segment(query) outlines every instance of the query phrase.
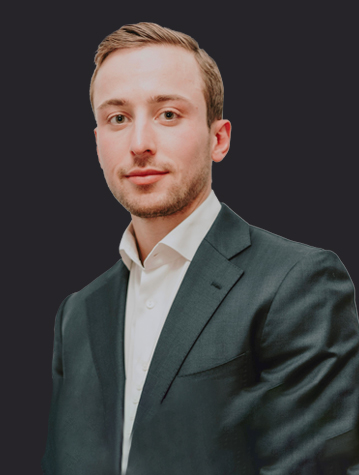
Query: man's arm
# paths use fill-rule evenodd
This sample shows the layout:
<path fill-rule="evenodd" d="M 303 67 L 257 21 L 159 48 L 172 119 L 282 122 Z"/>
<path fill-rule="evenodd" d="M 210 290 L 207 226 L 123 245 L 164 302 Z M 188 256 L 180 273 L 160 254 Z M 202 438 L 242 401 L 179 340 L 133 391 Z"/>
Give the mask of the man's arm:
<path fill-rule="evenodd" d="M 43 473 L 55 473 L 56 452 L 55 448 L 56 444 L 56 421 L 57 417 L 58 401 L 63 381 L 63 369 L 62 346 L 62 320 L 63 310 L 67 301 L 71 295 L 70 295 L 64 299 L 59 308 L 55 319 L 53 357 L 52 362 L 52 371 L 53 387 L 51 403 L 48 424 L 48 433 L 45 453 L 41 463 L 43 471 Z M 46 471 L 45 468 L 45 458 L 46 460 Z"/>
<path fill-rule="evenodd" d="M 273 301 L 264 326 L 259 351 L 262 383 L 272 388 L 264 393 L 254 417 L 257 463 L 261 475 L 314 474 L 337 475 L 358 473 L 359 459 L 359 330 L 353 285 L 344 266 L 335 254 L 328 251 L 316 250 L 292 267 L 281 284 Z"/>

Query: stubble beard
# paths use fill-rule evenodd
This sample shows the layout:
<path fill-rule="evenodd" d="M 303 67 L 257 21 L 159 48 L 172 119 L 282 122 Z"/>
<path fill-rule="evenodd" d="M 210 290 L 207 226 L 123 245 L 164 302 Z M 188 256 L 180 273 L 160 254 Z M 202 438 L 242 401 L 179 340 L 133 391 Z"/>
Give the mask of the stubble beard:
<path fill-rule="evenodd" d="M 192 176 L 186 176 L 184 182 L 172 185 L 156 203 L 151 203 L 151 193 L 154 189 L 157 183 L 141 186 L 142 193 L 140 197 L 133 196 L 130 191 L 125 192 L 123 187 L 119 186 L 120 180 L 113 184 L 108 184 L 109 188 L 116 199 L 130 214 L 142 218 L 155 218 L 169 216 L 183 211 L 193 202 L 209 183 L 211 178 L 211 164 L 210 160 L 206 160 L 205 164 Z M 145 206 L 146 196 L 148 196 L 149 205 Z M 122 178 L 122 180 L 127 180 L 127 178 Z"/>

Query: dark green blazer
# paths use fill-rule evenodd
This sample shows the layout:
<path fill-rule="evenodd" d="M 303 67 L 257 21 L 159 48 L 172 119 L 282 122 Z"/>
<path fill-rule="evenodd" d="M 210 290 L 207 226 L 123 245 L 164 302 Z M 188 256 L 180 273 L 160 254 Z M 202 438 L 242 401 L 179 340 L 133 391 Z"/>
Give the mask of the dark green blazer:
<path fill-rule="evenodd" d="M 247 224 L 223 204 L 219 215 L 195 254 L 165 322 L 150 366 L 135 420 L 127 475 L 318 475 L 359 474 L 359 328 L 352 283 L 344 266 L 334 253 L 293 242 Z M 129 272 L 121 260 L 86 287 L 65 299 L 56 315 L 53 366 L 53 392 L 46 449 L 42 461 L 43 473 L 47 475 L 120 475 L 121 460 L 124 390 L 124 316 Z"/>

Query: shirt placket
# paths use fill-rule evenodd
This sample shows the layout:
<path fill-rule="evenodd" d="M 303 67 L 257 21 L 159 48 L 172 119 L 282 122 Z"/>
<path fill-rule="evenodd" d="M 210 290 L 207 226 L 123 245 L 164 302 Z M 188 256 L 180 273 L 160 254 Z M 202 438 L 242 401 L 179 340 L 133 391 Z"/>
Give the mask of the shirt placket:
<path fill-rule="evenodd" d="M 142 269 L 139 291 L 136 297 L 133 339 L 133 346 L 134 344 L 131 390 L 131 406 L 130 419 L 133 424 L 142 391 L 148 372 L 152 350 L 152 345 L 149 343 L 153 341 L 151 337 L 154 330 L 155 323 L 154 312 L 156 312 L 156 299 L 154 294 L 155 284 L 154 286 L 155 270 L 146 271 L 145 269 Z"/>

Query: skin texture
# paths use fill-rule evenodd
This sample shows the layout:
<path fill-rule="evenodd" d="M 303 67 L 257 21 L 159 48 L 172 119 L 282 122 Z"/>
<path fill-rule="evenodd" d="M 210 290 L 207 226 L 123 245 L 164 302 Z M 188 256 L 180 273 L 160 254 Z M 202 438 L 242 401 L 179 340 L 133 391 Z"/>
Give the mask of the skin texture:
<path fill-rule="evenodd" d="M 107 57 L 100 68 L 94 84 L 94 105 L 97 123 L 95 134 L 99 161 L 109 188 L 117 200 L 131 213 L 133 227 L 142 261 L 159 241 L 198 207 L 207 197 L 211 190 L 211 161 L 220 162 L 229 150 L 231 125 L 228 120 L 216 120 L 209 129 L 207 123 L 207 113 L 203 90 L 204 86 L 199 67 L 192 53 L 176 46 L 160 45 L 151 45 L 140 48 L 116 50 Z M 147 172 L 148 176 L 137 176 Z"/>

